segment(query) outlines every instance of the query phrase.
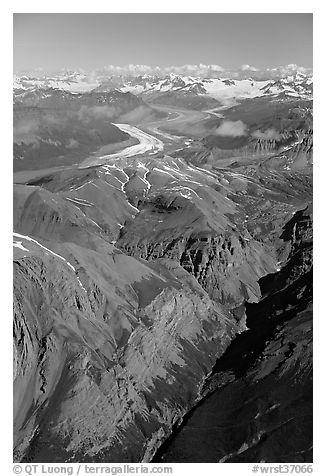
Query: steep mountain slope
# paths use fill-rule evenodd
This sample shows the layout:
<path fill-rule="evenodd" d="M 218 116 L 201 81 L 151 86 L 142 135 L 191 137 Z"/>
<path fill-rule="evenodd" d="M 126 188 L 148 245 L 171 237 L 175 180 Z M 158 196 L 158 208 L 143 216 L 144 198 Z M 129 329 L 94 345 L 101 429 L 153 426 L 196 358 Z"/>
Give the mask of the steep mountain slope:
<path fill-rule="evenodd" d="M 246 330 L 245 303 L 257 303 L 262 298 L 258 282 L 262 276 L 277 272 L 281 254 L 276 248 L 273 239 L 305 199 L 304 195 L 292 189 L 283 178 L 271 176 L 268 185 L 249 177 L 245 179 L 247 196 L 239 186 L 238 172 L 230 171 L 207 171 L 185 163 L 182 159 L 161 158 L 109 160 L 107 165 L 82 169 L 67 169 L 15 187 L 14 243 L 15 287 L 15 460 L 20 461 L 150 461 L 173 427 L 201 398 L 204 380 L 237 333 Z M 265 213 L 254 223 L 245 221 L 253 199 Z M 283 191 L 273 192 L 273 180 L 287 189 L 286 199 Z M 274 220 L 267 216 L 273 209 Z M 305 198 L 309 200 L 308 185 Z"/>
<path fill-rule="evenodd" d="M 248 80 L 249 68 L 244 68 L 238 79 L 137 75 L 108 78 L 105 70 L 92 92 L 66 92 L 63 82 L 74 88 L 91 78 L 68 72 L 53 89 L 51 77 L 46 86 L 29 84 L 15 95 L 15 152 L 24 171 L 14 185 L 14 456 L 15 462 L 268 461 L 312 461 L 311 411 L 312 177 L 312 109 L 310 84 L 306 76 L 281 78 L 286 74 L 275 72 L 276 79 Z M 215 112 L 153 105 L 169 97 L 202 109 L 212 100 L 220 104 Z M 110 89 L 118 87 L 134 88 L 134 94 Z"/>
<path fill-rule="evenodd" d="M 105 255 L 68 242 L 60 246 L 61 257 L 31 238 L 16 233 L 14 238 L 18 253 L 15 257 L 15 336 L 16 340 L 15 393 L 17 397 L 15 459 L 26 461 L 135 461 L 146 457 L 177 416 L 192 406 L 201 379 L 228 343 L 228 317 L 196 284 L 179 271 L 177 280 L 163 265 L 153 269 L 107 245 Z M 180 381 L 190 390 L 181 394 Z M 192 318 L 192 327 L 188 327 L 188 320 Z M 53 243 L 45 243 L 55 249 Z M 125 447 L 131 449 L 125 454 Z"/>
<path fill-rule="evenodd" d="M 110 214 L 122 220 L 135 212 L 120 189 L 108 184 L 117 182 L 127 174 L 113 168 L 112 175 L 104 168 L 92 171 L 83 170 L 79 179 L 73 176 L 45 177 L 40 185 L 17 185 L 14 241 L 15 283 L 15 328 L 16 356 L 15 364 L 16 426 L 15 458 L 24 461 L 103 461 L 132 461 L 150 458 L 175 419 L 192 407 L 202 379 L 225 348 L 237 327 L 226 310 L 211 299 L 192 277 L 175 263 L 165 260 L 152 264 L 126 256 L 108 241 L 118 233 L 116 225 L 107 218 Z M 93 184 L 98 202 L 95 207 L 86 188 L 89 182 Z M 99 225 L 92 218 L 92 208 L 98 215 L 101 201 L 105 208 Z M 115 187 L 118 207 L 113 211 L 108 199 Z M 71 179 L 74 183 L 73 199 L 66 194 L 72 187 Z M 90 401 L 97 401 L 96 405 L 87 409 Z M 180 385 L 189 389 L 181 395 Z M 81 199 L 82 194 L 87 192 L 88 200 Z M 126 455 L 124 447 L 132 449 Z"/>
<path fill-rule="evenodd" d="M 291 243 L 290 252 L 282 269 L 261 279 L 260 286 L 263 296 L 259 303 L 246 305 L 247 322 L 248 330 L 235 339 L 222 357 L 217 362 L 210 377 L 206 381 L 202 394 L 209 395 L 189 416 L 172 438 L 165 443 L 155 457 L 153 461 L 194 462 L 289 462 L 300 463 L 312 461 L 312 410 L 311 406 L 312 380 L 312 245 L 311 210 L 308 208 L 295 214 L 283 230 L 280 243 Z"/>

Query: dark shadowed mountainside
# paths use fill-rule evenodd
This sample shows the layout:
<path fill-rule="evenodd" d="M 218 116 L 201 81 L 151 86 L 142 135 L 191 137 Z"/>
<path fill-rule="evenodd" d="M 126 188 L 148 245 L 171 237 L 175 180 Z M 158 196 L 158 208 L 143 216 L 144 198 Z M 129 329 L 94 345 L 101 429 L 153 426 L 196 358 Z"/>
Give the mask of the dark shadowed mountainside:
<path fill-rule="evenodd" d="M 266 80 L 266 84 L 248 79 L 187 79 L 171 75 L 167 78 L 107 78 L 89 92 L 69 92 L 59 88 L 32 87 L 26 78 L 16 92 L 14 111 L 14 168 L 21 172 L 14 184 L 13 255 L 14 277 L 14 461 L 19 462 L 221 462 L 312 462 L 312 179 L 313 139 L 311 85 L 309 77 Z M 209 87 L 230 94 L 237 90 L 236 103 L 220 106 L 223 95 L 212 97 Z"/>

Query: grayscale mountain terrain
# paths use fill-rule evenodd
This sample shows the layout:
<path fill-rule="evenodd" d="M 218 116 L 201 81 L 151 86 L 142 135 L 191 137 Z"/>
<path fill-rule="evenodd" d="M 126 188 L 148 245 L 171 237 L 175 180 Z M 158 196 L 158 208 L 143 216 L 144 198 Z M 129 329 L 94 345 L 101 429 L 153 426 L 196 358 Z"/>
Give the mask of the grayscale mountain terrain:
<path fill-rule="evenodd" d="M 195 77 L 186 72 L 121 74 L 102 70 L 91 76 L 78 72 L 61 72 L 50 76 L 27 74 L 14 77 L 14 223 L 13 246 L 14 284 L 14 460 L 20 462 L 312 462 L 312 175 L 313 153 L 312 71 L 292 66 L 259 72 L 249 68 L 231 72 L 208 71 Z"/>

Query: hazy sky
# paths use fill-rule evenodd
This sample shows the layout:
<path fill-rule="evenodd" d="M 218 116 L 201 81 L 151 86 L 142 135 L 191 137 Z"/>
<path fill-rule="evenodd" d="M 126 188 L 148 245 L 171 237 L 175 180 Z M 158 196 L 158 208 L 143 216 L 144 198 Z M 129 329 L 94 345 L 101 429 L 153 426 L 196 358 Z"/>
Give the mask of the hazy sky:
<path fill-rule="evenodd" d="M 281 13 L 255 14 L 224 14 L 220 13 L 200 14 L 115 14 L 111 13 L 91 14 L 14 14 L 14 71 L 41 67 L 49 71 L 64 68 L 83 68 L 87 70 L 95 69 L 110 64 L 122 66 L 126 64 L 147 64 L 151 66 L 162 66 L 190 64 L 217 64 L 227 69 L 235 68 L 243 64 L 249 64 L 258 68 L 271 67 L 293 63 L 307 67 L 312 67 L 312 14 Z"/>

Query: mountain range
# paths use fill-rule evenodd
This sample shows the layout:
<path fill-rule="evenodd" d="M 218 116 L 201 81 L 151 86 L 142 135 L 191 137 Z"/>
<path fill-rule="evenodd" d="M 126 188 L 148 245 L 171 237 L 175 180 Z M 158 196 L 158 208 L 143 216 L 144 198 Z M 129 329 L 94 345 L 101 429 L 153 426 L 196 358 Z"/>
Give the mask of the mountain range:
<path fill-rule="evenodd" d="M 14 76 L 14 214 L 13 247 L 14 280 L 14 461 L 19 462 L 88 462 L 92 463 L 137 462 L 274 462 L 310 463 L 312 459 L 312 194 L 313 141 L 312 72 L 291 65 L 262 72 L 247 65 L 231 73 L 202 65 L 195 70 L 184 66 L 182 71 L 155 71 L 138 66 L 92 73 L 75 72 Z"/>
<path fill-rule="evenodd" d="M 110 65 L 97 70 L 87 72 L 80 68 L 77 71 L 67 70 L 47 72 L 41 68 L 33 70 L 16 72 L 18 76 L 24 75 L 43 79 L 47 78 L 79 74 L 84 75 L 93 80 L 109 76 L 119 76 L 123 77 L 130 76 L 142 76 L 146 75 L 164 77 L 171 73 L 179 75 L 188 75 L 207 78 L 212 77 L 228 77 L 236 79 L 246 79 L 251 76 L 254 79 L 278 79 L 286 76 L 295 74 L 298 72 L 308 75 L 312 75 L 312 68 L 305 67 L 292 64 L 270 68 L 261 69 L 246 64 L 234 69 L 226 69 L 218 65 L 207 65 L 203 64 L 195 65 L 187 64 L 180 66 L 169 66 L 165 67 L 129 64 L 124 66 L 118 66 Z"/>
<path fill-rule="evenodd" d="M 38 99 L 42 99 L 42 103 L 46 104 L 46 97 L 57 95 L 55 101 L 59 101 L 60 91 L 69 92 L 74 95 L 90 93 L 98 93 L 129 92 L 150 102 L 201 110 L 214 109 L 220 106 L 235 104 L 237 100 L 262 97 L 288 97 L 312 99 L 313 83 L 312 75 L 298 69 L 286 70 L 287 75 L 270 73 L 268 79 L 262 79 L 254 75 L 248 76 L 248 69 L 244 70 L 244 77 L 235 79 L 234 75 L 211 78 L 170 73 L 165 76 L 144 74 L 136 76 L 130 75 L 109 76 L 108 73 L 101 73 L 88 75 L 76 72 L 61 73 L 52 77 L 14 76 L 14 102 L 34 105 L 38 104 Z M 63 94 L 62 98 L 66 100 L 68 96 Z"/>

